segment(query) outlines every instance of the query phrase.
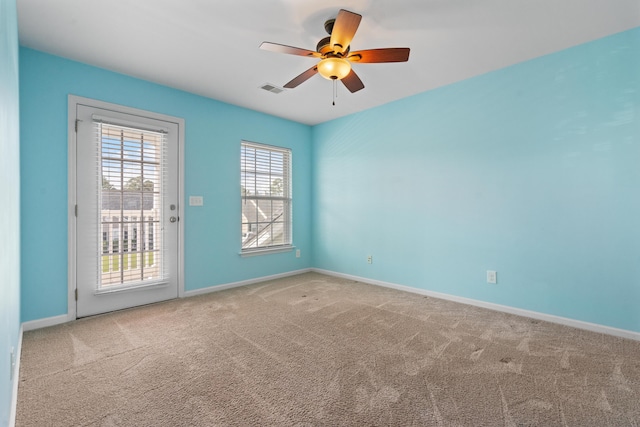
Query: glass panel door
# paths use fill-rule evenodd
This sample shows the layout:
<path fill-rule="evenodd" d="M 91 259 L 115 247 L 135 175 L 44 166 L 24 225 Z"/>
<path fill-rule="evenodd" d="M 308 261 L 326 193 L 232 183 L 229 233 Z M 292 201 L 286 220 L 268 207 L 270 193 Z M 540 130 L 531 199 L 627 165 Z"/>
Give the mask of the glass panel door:
<path fill-rule="evenodd" d="M 155 118 L 153 113 L 135 114 L 88 105 L 78 104 L 76 108 L 77 129 L 76 140 L 76 192 L 77 208 L 75 254 L 76 261 L 77 317 L 101 313 L 178 297 L 178 255 L 179 213 L 178 204 L 179 126 L 183 124 L 179 118 L 174 122 Z"/>

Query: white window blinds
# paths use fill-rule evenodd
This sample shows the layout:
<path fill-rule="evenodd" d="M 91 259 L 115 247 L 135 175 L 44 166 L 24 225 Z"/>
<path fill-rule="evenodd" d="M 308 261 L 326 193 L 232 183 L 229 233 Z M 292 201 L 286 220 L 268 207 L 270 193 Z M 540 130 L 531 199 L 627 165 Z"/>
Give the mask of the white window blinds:
<path fill-rule="evenodd" d="M 135 286 L 165 280 L 163 236 L 162 232 L 164 199 L 163 190 L 166 185 L 166 164 L 167 132 L 162 129 L 152 130 L 133 127 L 128 123 L 113 123 L 102 117 L 93 116 L 96 146 L 97 200 L 97 215 L 95 227 L 98 245 L 95 252 L 98 258 L 97 291 L 107 291 L 114 288 Z"/>
<path fill-rule="evenodd" d="M 288 247 L 292 246 L 291 217 L 292 198 L 291 193 L 291 150 L 277 147 L 242 141 L 241 146 L 241 175 L 242 229 L 242 251 L 247 252 L 264 249 Z"/>

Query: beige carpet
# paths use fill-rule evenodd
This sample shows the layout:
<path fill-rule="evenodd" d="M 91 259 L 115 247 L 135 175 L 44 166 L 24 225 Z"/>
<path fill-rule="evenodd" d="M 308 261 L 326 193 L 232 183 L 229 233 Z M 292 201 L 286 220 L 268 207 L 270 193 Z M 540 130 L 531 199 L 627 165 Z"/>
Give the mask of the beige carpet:
<path fill-rule="evenodd" d="M 16 426 L 225 426 L 230 425 L 359 426 L 640 426 L 640 343 L 347 280 L 311 273 L 231 290 L 83 319 L 72 323 L 25 333 L 23 342 Z"/>

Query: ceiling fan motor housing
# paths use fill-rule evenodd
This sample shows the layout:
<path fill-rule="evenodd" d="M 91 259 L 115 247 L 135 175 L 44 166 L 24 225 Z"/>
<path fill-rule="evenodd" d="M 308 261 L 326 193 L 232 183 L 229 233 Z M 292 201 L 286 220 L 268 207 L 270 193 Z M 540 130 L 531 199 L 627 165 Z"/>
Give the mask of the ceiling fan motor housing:
<path fill-rule="evenodd" d="M 348 55 L 350 48 L 348 45 L 343 53 L 337 52 L 334 51 L 330 44 L 331 36 L 321 39 L 318 43 L 316 49 L 317 52 L 323 55 L 323 57 L 345 57 Z"/>

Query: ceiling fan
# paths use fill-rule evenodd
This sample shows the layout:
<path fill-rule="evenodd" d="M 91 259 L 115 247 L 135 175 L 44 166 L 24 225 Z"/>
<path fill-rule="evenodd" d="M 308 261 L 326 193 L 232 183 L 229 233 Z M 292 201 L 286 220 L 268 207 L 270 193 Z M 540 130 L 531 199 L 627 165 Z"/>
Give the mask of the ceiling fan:
<path fill-rule="evenodd" d="M 350 52 L 350 44 L 363 16 L 346 10 L 341 9 L 336 18 L 326 21 L 324 26 L 329 36 L 324 38 L 318 43 L 315 51 L 269 42 L 264 42 L 260 45 L 261 49 L 275 52 L 321 59 L 317 64 L 302 73 L 283 86 L 287 88 L 294 88 L 318 73 L 329 80 L 341 80 L 348 90 L 353 93 L 365 88 L 362 81 L 351 67 L 351 63 L 375 63 L 406 62 L 409 58 L 410 48 L 389 48 L 373 49 Z"/>

